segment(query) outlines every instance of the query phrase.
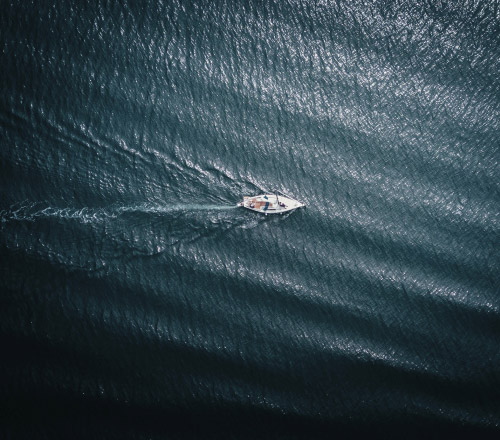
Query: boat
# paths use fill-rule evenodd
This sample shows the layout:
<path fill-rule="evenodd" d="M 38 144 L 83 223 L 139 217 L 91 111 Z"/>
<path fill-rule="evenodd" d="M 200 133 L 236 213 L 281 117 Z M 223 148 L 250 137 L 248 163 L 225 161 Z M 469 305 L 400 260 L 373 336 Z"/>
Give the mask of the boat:
<path fill-rule="evenodd" d="M 243 201 L 237 204 L 237 206 L 246 208 L 253 211 L 265 214 L 279 214 L 295 210 L 306 205 L 290 197 L 283 195 L 279 195 L 277 191 L 273 194 L 263 194 L 255 196 L 244 196 Z"/>

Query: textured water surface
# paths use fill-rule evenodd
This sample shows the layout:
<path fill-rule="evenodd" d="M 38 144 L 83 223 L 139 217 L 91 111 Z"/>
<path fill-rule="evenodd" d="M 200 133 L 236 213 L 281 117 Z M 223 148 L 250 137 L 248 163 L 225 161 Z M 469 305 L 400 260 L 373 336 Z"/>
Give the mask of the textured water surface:
<path fill-rule="evenodd" d="M 51 438 L 315 438 L 347 432 L 402 436 L 441 435 L 445 433 L 498 434 L 500 427 L 500 6 L 498 1 L 306 1 L 3 2 L 1 10 L 0 137 L 0 336 L 2 341 L 1 390 L 6 407 L 1 425 L 6 435 Z M 307 207 L 283 216 L 262 216 L 234 207 L 242 197 L 277 189 L 306 203 Z"/>

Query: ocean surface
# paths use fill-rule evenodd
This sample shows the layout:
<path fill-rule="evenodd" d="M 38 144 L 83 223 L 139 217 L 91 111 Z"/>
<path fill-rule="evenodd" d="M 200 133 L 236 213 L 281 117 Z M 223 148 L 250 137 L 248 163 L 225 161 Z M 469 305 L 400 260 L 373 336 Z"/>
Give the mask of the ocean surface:
<path fill-rule="evenodd" d="M 311 439 L 360 434 L 388 438 L 442 438 L 446 434 L 468 434 L 470 439 L 500 435 L 500 5 L 498 1 L 298 1 L 6 1 L 0 7 L 0 348 L 0 438 L 233 439 Z M 235 206 L 243 196 L 278 190 L 308 205 L 287 215 L 264 216 Z"/>

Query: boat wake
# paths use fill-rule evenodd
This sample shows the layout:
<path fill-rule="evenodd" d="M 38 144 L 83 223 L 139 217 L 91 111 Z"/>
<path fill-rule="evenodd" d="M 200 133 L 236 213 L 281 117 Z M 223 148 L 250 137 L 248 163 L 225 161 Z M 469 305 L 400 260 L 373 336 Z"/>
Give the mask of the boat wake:
<path fill-rule="evenodd" d="M 179 204 L 157 205 L 151 205 L 147 204 L 143 205 L 126 207 L 126 206 L 117 208 L 117 210 L 120 214 L 128 212 L 161 213 L 177 212 L 181 211 L 218 211 L 231 210 L 236 208 L 236 206 L 230 205 L 204 204 Z"/>
<path fill-rule="evenodd" d="M 156 204 L 148 203 L 132 206 L 113 206 L 98 208 L 87 207 L 77 208 L 43 207 L 42 203 L 23 203 L 15 205 L 8 209 L 0 211 L 0 222 L 4 223 L 10 221 L 33 221 L 42 218 L 76 219 L 85 223 L 96 222 L 100 222 L 115 218 L 128 213 L 135 213 L 158 214 L 179 212 L 206 211 L 227 211 L 237 208 L 233 205 L 213 204 Z"/>

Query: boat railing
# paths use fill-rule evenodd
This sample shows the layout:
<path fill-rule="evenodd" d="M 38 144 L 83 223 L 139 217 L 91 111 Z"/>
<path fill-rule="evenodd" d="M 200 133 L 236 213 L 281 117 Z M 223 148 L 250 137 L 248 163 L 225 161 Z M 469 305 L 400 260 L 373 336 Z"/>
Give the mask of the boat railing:
<path fill-rule="evenodd" d="M 290 198 L 290 199 L 298 201 L 300 203 L 305 206 L 305 204 L 299 200 L 284 193 L 281 191 L 277 190 L 273 192 L 276 194 L 277 193 L 283 196 Z"/>

